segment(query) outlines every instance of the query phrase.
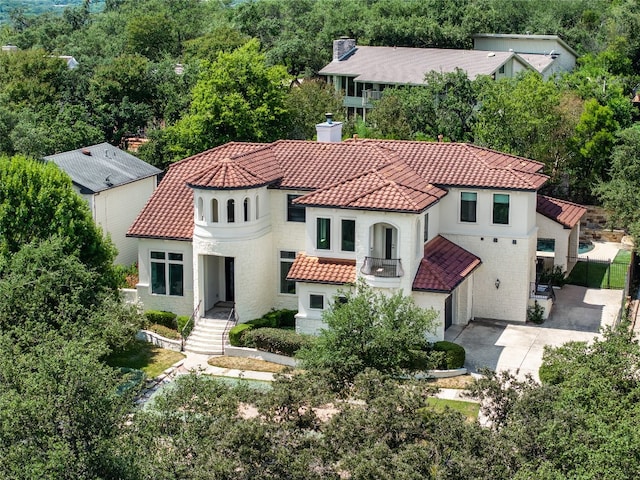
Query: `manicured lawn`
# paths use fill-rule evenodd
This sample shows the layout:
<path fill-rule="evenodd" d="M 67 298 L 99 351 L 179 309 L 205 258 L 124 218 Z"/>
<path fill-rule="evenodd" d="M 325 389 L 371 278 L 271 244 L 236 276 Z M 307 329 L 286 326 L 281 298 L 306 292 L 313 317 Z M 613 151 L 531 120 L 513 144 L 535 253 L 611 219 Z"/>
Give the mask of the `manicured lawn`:
<path fill-rule="evenodd" d="M 444 411 L 447 407 L 461 413 L 466 417 L 468 421 L 477 421 L 480 405 L 477 403 L 454 400 L 444 399 L 433 397 L 427 398 L 427 405 L 433 408 L 437 411 Z"/>
<path fill-rule="evenodd" d="M 164 349 L 147 342 L 136 341 L 134 345 L 128 350 L 116 355 L 112 355 L 107 358 L 107 364 L 114 367 L 123 367 L 143 370 L 148 377 L 152 378 L 161 374 L 164 370 L 185 357 L 182 353 L 170 350 Z"/>
<path fill-rule="evenodd" d="M 611 265 L 603 263 L 580 261 L 575 265 L 568 278 L 568 283 L 578 285 L 586 286 L 590 288 L 605 288 L 620 289 L 624 288 L 627 270 L 631 259 L 631 252 L 626 250 L 619 250 Z"/>

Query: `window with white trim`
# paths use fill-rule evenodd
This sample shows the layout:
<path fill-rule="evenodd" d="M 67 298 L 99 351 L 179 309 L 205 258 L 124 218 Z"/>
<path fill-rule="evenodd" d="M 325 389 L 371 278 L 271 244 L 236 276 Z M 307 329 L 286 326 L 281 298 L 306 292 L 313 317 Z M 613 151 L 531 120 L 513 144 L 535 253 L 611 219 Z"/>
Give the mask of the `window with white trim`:
<path fill-rule="evenodd" d="M 309 305 L 310 309 L 324 310 L 324 295 L 316 294 L 310 294 L 309 299 Z"/>
<path fill-rule="evenodd" d="M 296 294 L 296 282 L 291 280 L 286 280 L 291 267 L 292 266 L 296 256 L 296 251 L 280 251 L 280 293 L 287 294 Z"/>
<path fill-rule="evenodd" d="M 229 199 L 227 202 L 227 222 L 230 223 L 234 223 L 235 221 L 235 203 L 234 199 Z"/>
<path fill-rule="evenodd" d="M 306 211 L 304 205 L 298 205 L 293 203 L 293 199 L 294 200 L 302 195 L 288 194 L 287 197 L 287 221 L 294 222 L 306 222 Z"/>
<path fill-rule="evenodd" d="M 477 193 L 473 192 L 461 192 L 460 211 L 460 222 L 476 222 L 477 197 Z"/>
<path fill-rule="evenodd" d="M 342 235 L 341 236 L 341 251 L 355 252 L 355 220 L 342 219 L 341 222 Z"/>
<path fill-rule="evenodd" d="M 320 250 L 331 250 L 331 220 L 328 218 L 322 218 L 317 218 L 316 239 L 316 248 Z"/>
<path fill-rule="evenodd" d="M 506 225 L 509 224 L 509 205 L 510 199 L 508 194 L 493 194 L 493 224 L 502 224 Z"/>
<path fill-rule="evenodd" d="M 211 200 L 211 219 L 212 223 L 216 223 L 219 221 L 218 204 L 218 200 L 214 198 L 214 199 Z"/>
<path fill-rule="evenodd" d="M 150 251 L 151 289 L 152 294 L 178 296 L 183 296 L 184 286 L 184 273 L 183 254 L 160 251 Z"/>

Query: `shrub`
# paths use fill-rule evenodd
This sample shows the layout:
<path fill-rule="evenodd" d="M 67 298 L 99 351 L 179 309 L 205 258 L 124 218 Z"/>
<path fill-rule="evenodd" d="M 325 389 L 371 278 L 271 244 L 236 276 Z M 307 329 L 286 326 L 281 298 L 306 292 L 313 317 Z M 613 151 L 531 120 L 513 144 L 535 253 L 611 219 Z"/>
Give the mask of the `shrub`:
<path fill-rule="evenodd" d="M 314 340 L 312 336 L 299 334 L 294 331 L 274 328 L 261 328 L 251 330 L 246 333 L 245 343 L 248 345 L 253 345 L 258 349 L 272 353 L 290 356 L 293 356 L 297 351 L 303 347 L 310 346 Z"/>
<path fill-rule="evenodd" d="M 193 328 L 194 325 L 192 321 L 186 329 L 185 330 L 185 326 L 189 321 L 191 317 L 187 316 L 178 316 L 176 319 L 177 327 L 178 331 L 184 338 L 188 337 L 188 336 Z"/>
<path fill-rule="evenodd" d="M 241 323 L 231 328 L 228 333 L 229 337 L 229 341 L 232 346 L 242 347 L 246 346 L 243 338 L 247 332 L 255 327 L 248 323 Z"/>
<path fill-rule="evenodd" d="M 562 286 L 567 283 L 566 272 L 567 271 L 563 271 L 561 266 L 557 265 L 550 269 L 544 270 L 541 275 L 540 279 L 540 283 L 545 284 L 550 284 L 553 286 Z"/>
<path fill-rule="evenodd" d="M 166 338 L 174 340 L 178 340 L 181 338 L 179 333 L 175 330 L 160 324 L 151 324 L 147 329 L 160 335 Z"/>
<path fill-rule="evenodd" d="M 156 324 L 163 325 L 169 328 L 176 330 L 178 326 L 176 321 L 177 315 L 171 312 L 150 310 L 145 312 L 145 317 L 146 321 L 150 324 Z"/>
<path fill-rule="evenodd" d="M 445 354 L 444 361 L 439 364 L 438 369 L 453 369 L 462 368 L 464 365 L 466 352 L 463 347 L 455 343 L 446 341 L 438 341 L 433 344 L 433 352 L 442 352 Z"/>
<path fill-rule="evenodd" d="M 544 309 L 536 300 L 533 306 L 529 306 L 527 309 L 527 320 L 533 323 L 538 324 L 542 324 L 544 321 Z"/>

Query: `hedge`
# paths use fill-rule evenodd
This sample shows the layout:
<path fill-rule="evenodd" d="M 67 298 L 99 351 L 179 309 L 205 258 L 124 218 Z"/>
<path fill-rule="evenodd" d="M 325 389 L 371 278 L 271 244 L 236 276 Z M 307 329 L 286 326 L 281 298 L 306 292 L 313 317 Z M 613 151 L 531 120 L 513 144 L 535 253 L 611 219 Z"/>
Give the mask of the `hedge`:
<path fill-rule="evenodd" d="M 228 333 L 229 337 L 229 341 L 232 346 L 240 347 L 245 346 L 244 339 L 244 335 L 255 326 L 247 323 L 241 323 L 231 328 Z"/>
<path fill-rule="evenodd" d="M 178 326 L 176 319 L 177 319 L 177 315 L 175 313 L 163 311 L 148 310 L 144 314 L 146 321 L 150 324 L 156 324 L 163 325 L 171 329 L 177 330 Z"/>
<path fill-rule="evenodd" d="M 176 318 L 177 328 L 178 332 L 183 336 L 186 338 L 191 332 L 194 326 L 193 322 L 190 323 L 188 327 L 184 329 L 185 326 L 189 321 L 191 317 L 187 316 L 179 316 Z"/>
<path fill-rule="evenodd" d="M 438 352 L 444 352 L 445 356 L 444 369 L 453 369 L 462 368 L 464 365 L 466 353 L 463 347 L 455 343 L 446 341 L 438 341 L 433 344 L 433 351 Z"/>
<path fill-rule="evenodd" d="M 314 341 L 314 338 L 308 335 L 299 334 L 292 330 L 279 329 L 264 327 L 266 328 L 251 329 L 245 334 L 243 339 L 245 344 L 267 352 L 288 356 L 292 356 L 303 347 L 308 346 Z"/>

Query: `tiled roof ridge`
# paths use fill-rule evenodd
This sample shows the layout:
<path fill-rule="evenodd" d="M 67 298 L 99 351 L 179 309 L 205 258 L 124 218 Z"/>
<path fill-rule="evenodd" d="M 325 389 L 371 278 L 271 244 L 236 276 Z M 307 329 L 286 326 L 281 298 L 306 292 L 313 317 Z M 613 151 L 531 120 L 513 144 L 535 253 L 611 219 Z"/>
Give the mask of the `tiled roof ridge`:
<path fill-rule="evenodd" d="M 587 208 L 582 205 L 568 200 L 561 199 L 547 195 L 539 194 L 539 198 L 540 197 L 547 199 L 551 201 L 563 203 L 569 205 L 583 208 Z"/>
<path fill-rule="evenodd" d="M 221 150 L 229 148 L 239 144 L 244 144 L 249 145 L 253 144 L 257 146 L 265 144 L 254 142 L 239 142 L 233 141 L 227 143 L 210 148 L 204 151 L 193 154 L 187 157 L 172 163 L 169 165 L 168 170 L 174 168 L 175 166 L 187 163 L 195 158 L 201 157 L 211 153 L 217 150 Z"/>
<path fill-rule="evenodd" d="M 257 174 L 256 174 L 246 167 L 226 156 L 225 158 L 203 168 L 192 175 L 186 180 L 186 183 L 191 186 L 200 186 L 207 182 L 202 180 L 202 177 L 212 178 L 219 172 L 221 172 L 222 178 L 222 183 L 226 185 L 228 177 L 228 173 L 233 169 L 247 184 L 254 183 L 253 179 L 265 180 Z"/>
<path fill-rule="evenodd" d="M 466 142 L 457 143 L 463 146 L 475 157 L 479 160 L 483 162 L 488 168 L 498 168 L 492 166 L 483 158 L 477 154 L 474 150 L 482 150 L 489 153 L 494 154 L 498 154 L 505 157 L 509 157 L 519 161 L 528 163 L 537 164 L 540 168 L 535 172 L 537 172 L 544 167 L 544 163 L 539 161 L 534 160 L 513 154 L 500 151 L 494 150 L 490 148 L 473 144 Z M 513 169 L 513 167 L 499 167 L 502 169 Z"/>

